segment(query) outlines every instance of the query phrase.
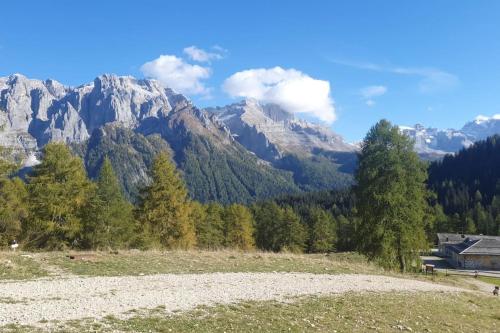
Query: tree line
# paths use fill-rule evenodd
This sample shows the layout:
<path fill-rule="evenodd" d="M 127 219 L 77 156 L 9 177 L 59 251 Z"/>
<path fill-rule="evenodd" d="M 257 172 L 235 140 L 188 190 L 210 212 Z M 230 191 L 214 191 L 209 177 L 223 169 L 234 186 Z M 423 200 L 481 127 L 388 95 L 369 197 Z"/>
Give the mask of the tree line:
<path fill-rule="evenodd" d="M 454 155 L 447 155 L 440 161 L 433 162 L 429 167 L 429 186 L 436 194 L 435 200 L 439 206 L 437 212 L 437 221 L 436 230 L 443 232 L 457 232 L 469 234 L 477 233 L 491 235 L 500 235 L 500 136 L 496 135 L 478 142 Z"/>
<path fill-rule="evenodd" d="M 69 248 L 92 249 L 126 248 L 209 249 L 230 248 L 249 250 L 256 248 L 268 251 L 321 252 L 356 250 L 386 267 L 404 271 L 417 266 L 419 251 L 427 249 L 429 236 L 434 231 L 435 207 L 429 204 L 431 196 L 426 188 L 427 168 L 413 151 L 413 143 L 388 121 L 382 120 L 371 128 L 363 142 L 355 175 L 356 185 L 351 189 L 343 191 L 327 191 L 286 196 L 247 205 L 236 204 L 224 205 L 214 202 L 204 204 L 190 199 L 184 181 L 167 152 L 159 153 L 154 160 L 150 172 L 151 182 L 141 190 L 140 198 L 135 206 L 126 200 L 109 159 L 105 157 L 95 181 L 88 179 L 82 160 L 62 143 L 50 143 L 44 147 L 41 162 L 22 180 L 11 175 L 16 172 L 14 166 L 2 160 L 0 167 L 0 244 L 6 245 L 15 238 L 27 249 L 60 249 Z"/>
<path fill-rule="evenodd" d="M 25 249 L 60 249 L 69 248 L 92 249 L 132 248 L 174 248 L 185 249 L 194 248 L 209 249 L 232 248 L 247 250 L 257 248 L 270 251 L 323 252 L 335 250 L 336 222 L 329 210 L 316 206 L 300 214 L 289 204 L 279 204 L 273 201 L 261 202 L 248 206 L 237 204 L 223 206 L 215 202 L 205 204 L 189 199 L 185 183 L 167 153 L 161 153 L 156 156 L 150 171 L 151 183 L 142 189 L 138 204 L 134 205 L 126 199 L 109 159 L 105 157 L 95 182 L 88 178 L 81 159 L 73 154 L 65 144 L 51 143 L 44 147 L 40 164 L 36 165 L 24 180 L 12 176 L 16 170 L 16 166 L 1 159 L 0 169 L 0 245 L 7 246 L 12 240 L 19 240 Z"/>

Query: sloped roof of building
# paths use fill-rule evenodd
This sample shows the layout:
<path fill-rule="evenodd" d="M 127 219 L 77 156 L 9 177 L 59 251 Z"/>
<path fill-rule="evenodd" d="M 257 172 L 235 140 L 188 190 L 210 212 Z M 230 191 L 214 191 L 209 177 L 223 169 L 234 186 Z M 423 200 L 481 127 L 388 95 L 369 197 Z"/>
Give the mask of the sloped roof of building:
<path fill-rule="evenodd" d="M 459 254 L 476 255 L 500 255 L 500 236 L 474 236 L 465 238 L 462 242 L 458 243 L 447 243 L 447 248 L 454 252 Z"/>
<path fill-rule="evenodd" d="M 482 238 L 476 241 L 470 246 L 461 252 L 463 254 L 492 255 L 500 255 L 500 237 L 492 237 L 490 238 Z"/>
<path fill-rule="evenodd" d="M 447 244 L 446 247 L 456 253 L 461 253 L 472 245 L 473 243 L 466 242 L 462 242 L 460 243 L 455 243 Z"/>

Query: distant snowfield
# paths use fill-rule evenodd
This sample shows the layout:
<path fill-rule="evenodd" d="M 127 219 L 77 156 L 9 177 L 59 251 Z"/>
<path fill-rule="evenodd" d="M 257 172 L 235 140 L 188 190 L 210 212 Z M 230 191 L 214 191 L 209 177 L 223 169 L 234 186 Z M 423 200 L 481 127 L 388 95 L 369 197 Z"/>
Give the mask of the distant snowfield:
<path fill-rule="evenodd" d="M 169 274 L 142 276 L 102 277 L 64 277 L 26 281 L 12 281 L 0 282 L 0 301 L 4 301 L 0 309 L 0 327 L 8 324 L 41 325 L 47 321 L 60 321 L 87 318 L 101 318 L 108 315 L 127 318 L 127 311 L 141 309 L 152 309 L 163 305 L 166 312 L 189 310 L 201 305 L 225 304 L 244 301 L 286 300 L 291 297 L 311 295 L 329 295 L 350 292 L 387 292 L 394 291 L 415 292 L 419 291 L 458 292 L 466 290 L 420 281 L 373 275 L 344 274 L 338 275 L 299 273 L 208 273 L 206 274 Z"/>

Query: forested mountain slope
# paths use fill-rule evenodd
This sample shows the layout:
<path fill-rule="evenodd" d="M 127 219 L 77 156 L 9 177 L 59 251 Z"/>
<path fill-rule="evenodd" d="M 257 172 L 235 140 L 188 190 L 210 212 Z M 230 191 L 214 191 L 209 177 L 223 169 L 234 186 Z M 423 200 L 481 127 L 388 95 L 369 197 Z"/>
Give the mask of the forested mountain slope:
<path fill-rule="evenodd" d="M 53 80 L 44 81 L 29 79 L 19 73 L 0 79 L 0 145 L 8 148 L 22 159 L 33 161 L 46 144 L 54 141 L 67 143 L 83 158 L 89 175 L 94 178 L 105 157 L 109 157 L 129 198 L 135 200 L 141 187 L 148 181 L 147 169 L 150 165 L 154 155 L 163 150 L 168 150 L 182 172 L 192 197 L 201 201 L 240 202 L 245 203 L 282 194 L 321 189 L 341 188 L 350 185 L 352 181 L 348 168 L 344 168 L 344 155 L 337 157 L 336 153 L 354 156 L 354 147 L 344 143 L 341 137 L 318 126 L 301 121 L 290 120 L 286 122 L 270 113 L 261 113 L 271 107 L 254 105 L 259 115 L 265 117 L 266 130 L 255 137 L 251 135 L 242 140 L 242 132 L 222 121 L 219 114 L 199 109 L 185 97 L 153 80 L 140 80 L 129 76 L 101 75 L 92 82 L 76 87 L 65 86 Z M 282 133 L 268 130 L 279 127 L 287 130 Z M 301 155 L 297 145 L 309 153 Z M 264 151 L 277 153 L 271 156 Z M 250 132 L 253 125 L 246 127 Z"/>
<path fill-rule="evenodd" d="M 429 187 L 437 193 L 439 203 L 443 206 L 444 212 L 457 221 L 452 222 L 460 226 L 461 230 L 456 231 L 480 232 L 486 234 L 498 234 L 500 226 L 500 136 L 495 135 L 483 141 L 478 141 L 468 148 L 462 150 L 456 154 L 445 156 L 442 161 L 433 162 L 429 167 Z"/>

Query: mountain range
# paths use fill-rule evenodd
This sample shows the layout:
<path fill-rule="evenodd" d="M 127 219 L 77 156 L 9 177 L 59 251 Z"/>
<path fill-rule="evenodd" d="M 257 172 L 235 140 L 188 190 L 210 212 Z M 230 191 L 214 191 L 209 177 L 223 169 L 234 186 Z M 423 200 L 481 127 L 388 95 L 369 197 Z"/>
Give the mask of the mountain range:
<path fill-rule="evenodd" d="M 205 202 L 215 200 L 222 202 L 248 202 L 287 193 L 349 186 L 352 181 L 351 174 L 355 164 L 355 146 L 347 143 L 339 136 L 326 127 L 296 119 L 277 105 L 261 104 L 251 99 L 223 107 L 202 109 L 196 107 L 189 99 L 154 80 L 138 79 L 129 76 L 101 75 L 92 82 L 71 88 L 53 80 L 34 80 L 18 74 L 0 78 L 0 145 L 11 149 L 15 158 L 23 161 L 27 167 L 35 164 L 43 146 L 54 141 L 67 143 L 83 160 L 90 176 L 95 177 L 105 156 L 110 158 L 128 196 L 134 200 L 148 179 L 147 171 L 155 154 L 162 150 L 168 150 L 184 176 L 192 197 Z"/>
<path fill-rule="evenodd" d="M 224 203 L 237 202 L 246 203 L 278 195 L 315 190 L 342 188 L 352 184 L 352 174 L 355 167 L 357 146 L 346 142 L 342 137 L 327 127 L 298 119 L 275 104 L 263 104 L 250 98 L 227 106 L 201 109 L 195 106 L 189 99 L 154 80 L 105 74 L 98 77 L 92 82 L 71 88 L 53 80 L 34 80 L 18 74 L 0 78 L 0 145 L 11 149 L 13 158 L 28 168 L 37 163 L 42 148 L 50 141 L 64 142 L 83 158 L 87 171 L 91 177 L 96 177 L 105 156 L 109 157 L 128 197 L 135 201 L 142 187 L 149 181 L 148 169 L 158 151 L 167 150 L 183 175 L 192 197 L 204 202 L 217 200 Z M 489 136 L 500 133 L 500 116 L 486 117 L 481 116 L 463 126 L 461 130 L 428 128 L 421 125 L 399 127 L 401 132 L 415 140 L 415 149 L 424 159 L 440 159 L 446 154 L 453 153 Z"/>
<path fill-rule="evenodd" d="M 415 140 L 415 149 L 422 157 L 430 159 L 438 159 L 442 157 L 446 154 L 453 154 L 464 148 L 471 146 L 475 142 L 485 139 L 496 134 L 500 134 L 500 115 L 496 115 L 491 117 L 479 116 L 474 120 L 465 124 L 460 130 L 450 129 L 442 130 L 434 128 L 427 128 L 419 124 L 411 127 L 405 126 L 399 126 L 400 130 L 405 134 Z"/>

